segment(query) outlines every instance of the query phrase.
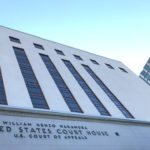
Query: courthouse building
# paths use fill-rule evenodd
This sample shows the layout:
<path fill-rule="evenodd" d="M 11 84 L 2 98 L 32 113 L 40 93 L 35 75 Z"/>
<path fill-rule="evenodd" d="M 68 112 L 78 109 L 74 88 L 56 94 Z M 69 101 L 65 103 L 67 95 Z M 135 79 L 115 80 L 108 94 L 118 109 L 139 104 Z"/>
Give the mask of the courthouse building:
<path fill-rule="evenodd" d="M 0 145 L 2 149 L 9 150 L 24 150 L 28 149 L 33 150 L 71 150 L 97 150 L 101 149 L 106 150 L 142 150 L 140 149 L 149 150 L 150 146 L 149 142 L 150 138 L 150 87 L 146 84 L 126 66 L 122 62 L 100 56 L 68 46 L 51 41 L 32 35 L 4 27 L 0 25 Z"/>

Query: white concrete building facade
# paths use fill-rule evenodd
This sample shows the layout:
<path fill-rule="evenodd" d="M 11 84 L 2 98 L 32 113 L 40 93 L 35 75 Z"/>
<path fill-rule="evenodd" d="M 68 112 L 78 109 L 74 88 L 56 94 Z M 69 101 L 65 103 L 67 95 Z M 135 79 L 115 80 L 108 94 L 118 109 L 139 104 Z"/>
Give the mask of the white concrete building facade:
<path fill-rule="evenodd" d="M 10 144 L 12 149 L 26 149 L 21 146 L 24 142 L 27 149 L 41 149 L 45 141 L 43 136 L 44 134 L 46 140 L 50 138 L 52 136 L 55 140 L 63 138 L 63 140 L 58 142 L 52 140 L 50 143 L 46 141 L 45 150 L 52 146 L 52 149 L 57 150 L 70 149 L 74 145 L 76 149 L 92 149 L 92 147 L 86 147 L 87 143 L 94 146 L 96 150 L 103 145 L 103 149 L 123 149 L 122 145 L 126 143 L 126 149 L 139 149 L 143 146 L 139 144 L 136 145 L 137 141 L 134 138 L 139 135 L 138 130 L 149 139 L 150 138 L 149 134 L 150 108 L 150 88 L 137 76 L 127 67 L 121 62 L 87 52 L 68 46 L 54 42 L 28 34 L 1 26 L 0 29 L 0 80 L 1 90 L 0 94 L 1 124 L 1 133 L 5 132 L 3 145 L 6 150 L 10 148 L 7 139 L 9 135 L 6 135 L 13 130 L 12 136 L 18 141 L 11 139 L 13 144 Z M 126 136 L 131 139 L 124 143 L 124 139 L 121 140 L 123 144 L 116 145 L 112 142 L 111 142 L 109 147 L 106 140 L 111 141 L 110 135 L 115 135 L 117 139 L 121 132 L 125 137 L 128 132 L 129 135 L 132 130 L 132 136 Z M 78 135 L 77 139 L 83 139 L 84 142 L 66 142 L 62 143 L 66 137 L 63 135 L 70 134 L 69 138 L 74 134 Z M 40 142 L 39 138 L 36 138 L 40 145 L 38 146 L 34 143 L 33 134 L 28 136 L 28 132 L 37 132 L 42 137 Z M 96 135 L 106 138 L 108 136 L 110 139 L 102 139 L 103 142 L 98 146 L 95 146 L 100 142 L 96 141 Z M 143 141 L 143 137 L 139 137 L 139 141 L 142 141 L 146 148 L 148 143 Z M 38 123 L 41 124 L 45 121 L 45 128 L 39 124 L 39 129 L 37 129 Z M 56 126 L 60 126 L 57 130 L 53 131 Z M 73 136 L 71 140 L 75 140 L 77 136 Z M 74 130 L 69 131 L 70 127 L 74 127 Z M 51 118 L 54 123 L 48 123 Z M 95 136 L 91 138 L 92 139 L 88 139 L 88 136 Z M 87 132 L 88 128 L 94 128 L 94 130 L 91 129 Z M 126 124 L 131 127 L 129 130 Z M 71 125 L 73 121 L 76 125 Z M 112 130 L 108 131 L 107 130 L 112 127 Z M 57 135 L 52 133 L 57 131 Z M 28 126 L 29 127 L 25 129 L 24 126 Z M 81 133 L 85 131 L 86 135 Z M 25 138 L 29 137 L 30 141 Z M 61 146 L 66 143 L 65 147 Z M 18 124 L 19 128 L 15 128 Z M 65 119 L 68 125 L 65 124 Z"/>

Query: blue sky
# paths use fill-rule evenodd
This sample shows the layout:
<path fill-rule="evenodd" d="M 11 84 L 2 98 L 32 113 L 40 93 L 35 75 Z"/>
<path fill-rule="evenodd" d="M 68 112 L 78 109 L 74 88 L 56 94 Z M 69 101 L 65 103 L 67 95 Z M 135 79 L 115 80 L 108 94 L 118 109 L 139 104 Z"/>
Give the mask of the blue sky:
<path fill-rule="evenodd" d="M 150 55 L 150 0 L 12 0 L 0 0 L 1 3 L 0 8 L 0 24 L 2 25 L 29 33 L 54 41 L 61 43 L 91 52 L 100 55 L 114 59 L 120 60 L 125 64 L 133 71 L 138 75 L 139 74 Z"/>

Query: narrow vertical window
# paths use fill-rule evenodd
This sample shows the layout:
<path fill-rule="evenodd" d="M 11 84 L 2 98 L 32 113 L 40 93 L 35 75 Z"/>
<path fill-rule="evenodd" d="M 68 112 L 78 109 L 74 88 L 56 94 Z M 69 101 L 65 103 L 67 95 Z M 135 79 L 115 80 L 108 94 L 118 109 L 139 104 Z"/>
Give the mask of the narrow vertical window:
<path fill-rule="evenodd" d="M 49 72 L 57 86 L 60 92 L 69 108 L 72 112 L 77 112 L 82 113 L 82 111 L 75 99 L 71 92 L 64 81 L 60 74 L 56 68 L 53 63 L 47 55 L 40 54 L 41 57 Z"/>
<path fill-rule="evenodd" d="M 34 73 L 27 57 L 23 49 L 18 48 L 14 47 L 13 46 L 15 53 L 16 57 L 20 68 L 25 82 L 27 88 L 32 102 L 34 108 L 50 109 L 49 108 L 47 104 L 41 89 L 39 84 Z"/>
<path fill-rule="evenodd" d="M 109 112 L 107 110 L 97 97 L 95 94 L 87 84 L 85 81 L 77 71 L 71 63 L 71 62 L 67 60 L 63 60 L 63 61 L 66 66 L 70 71 L 81 87 L 84 91 L 91 101 L 95 106 L 102 116 L 103 115 L 110 116 Z"/>
<path fill-rule="evenodd" d="M 4 87 L 2 75 L 1 70 L 0 71 L 0 104 L 7 105 L 7 101 Z"/>
<path fill-rule="evenodd" d="M 126 118 L 133 118 L 133 117 L 130 113 L 121 103 L 118 99 L 108 88 L 96 74 L 92 71 L 90 67 L 86 65 L 82 65 L 84 68 L 90 75 L 101 88 L 112 101 L 122 113 Z"/>

